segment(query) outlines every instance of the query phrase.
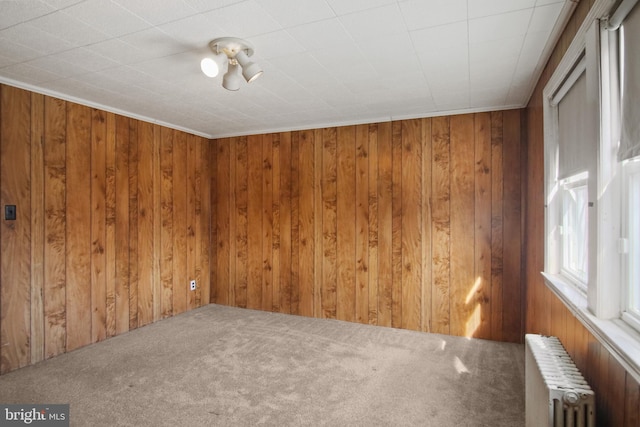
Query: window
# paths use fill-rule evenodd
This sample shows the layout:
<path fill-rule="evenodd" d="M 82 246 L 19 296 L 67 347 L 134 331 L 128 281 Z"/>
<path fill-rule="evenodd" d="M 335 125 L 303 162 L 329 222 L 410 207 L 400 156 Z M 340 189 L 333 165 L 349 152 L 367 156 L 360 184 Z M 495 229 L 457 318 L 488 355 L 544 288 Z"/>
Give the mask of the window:
<path fill-rule="evenodd" d="M 640 42 L 640 6 L 637 0 L 596 0 L 583 24 L 544 90 L 545 162 L 545 266 L 543 274 L 547 285 L 635 378 L 640 378 Z"/>
<path fill-rule="evenodd" d="M 623 230 L 622 247 L 621 251 L 624 255 L 624 276 L 625 290 L 623 312 L 623 319 L 636 328 L 640 330 L 640 261 L 640 215 L 640 159 L 636 158 L 635 160 L 625 162 L 624 169 L 625 196 L 623 199 L 626 205 L 624 211 Z"/>
<path fill-rule="evenodd" d="M 596 262 L 596 254 L 593 245 L 589 245 L 590 230 L 595 228 L 596 215 L 592 215 L 589 211 L 593 209 L 596 196 L 594 183 L 589 180 L 596 175 L 597 129 L 592 118 L 597 116 L 597 109 L 589 100 L 590 92 L 597 92 L 597 87 L 589 89 L 594 83 L 593 74 L 597 74 L 597 70 L 589 69 L 586 49 L 580 55 L 568 74 L 551 94 L 546 114 L 550 129 L 546 143 L 547 161 L 547 231 L 557 230 L 553 235 L 554 244 L 547 245 L 546 262 L 545 271 L 554 275 L 584 295 L 588 294 L 590 265 Z"/>
<path fill-rule="evenodd" d="M 588 187 L 587 183 L 588 173 L 584 172 L 561 181 L 560 186 L 562 195 L 561 222 L 562 259 L 561 270 L 562 274 L 571 279 L 581 290 L 586 292 L 588 277 Z"/>
<path fill-rule="evenodd" d="M 619 117 L 620 143 L 618 154 L 622 176 L 624 197 L 622 197 L 623 213 L 622 227 L 623 257 L 622 263 L 624 270 L 623 279 L 622 318 L 640 331 L 640 164 L 640 48 L 637 41 L 640 37 L 640 6 L 635 5 L 624 18 L 618 31 L 618 48 L 619 54 L 618 70 L 620 109 Z"/>

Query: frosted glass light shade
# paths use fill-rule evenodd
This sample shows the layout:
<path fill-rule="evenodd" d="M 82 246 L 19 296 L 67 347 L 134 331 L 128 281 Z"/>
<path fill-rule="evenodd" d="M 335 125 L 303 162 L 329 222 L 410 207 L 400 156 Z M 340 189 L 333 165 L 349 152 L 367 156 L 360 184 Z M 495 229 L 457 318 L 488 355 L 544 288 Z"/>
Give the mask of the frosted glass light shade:
<path fill-rule="evenodd" d="M 210 57 L 204 58 L 201 62 L 201 69 L 203 73 L 207 76 L 212 78 L 217 76 L 224 67 L 224 65 L 227 60 L 226 54 L 218 54 L 212 58 Z"/>

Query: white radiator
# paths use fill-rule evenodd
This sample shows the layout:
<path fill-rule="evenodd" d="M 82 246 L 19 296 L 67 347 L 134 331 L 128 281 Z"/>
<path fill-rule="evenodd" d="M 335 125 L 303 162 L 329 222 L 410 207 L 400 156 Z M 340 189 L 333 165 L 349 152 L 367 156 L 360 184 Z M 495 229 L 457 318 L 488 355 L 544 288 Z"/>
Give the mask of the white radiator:
<path fill-rule="evenodd" d="M 555 337 L 527 334 L 525 340 L 525 373 L 526 427 L 533 427 L 547 426 L 552 427 L 595 427 L 595 395 L 571 359 L 559 340 Z"/>

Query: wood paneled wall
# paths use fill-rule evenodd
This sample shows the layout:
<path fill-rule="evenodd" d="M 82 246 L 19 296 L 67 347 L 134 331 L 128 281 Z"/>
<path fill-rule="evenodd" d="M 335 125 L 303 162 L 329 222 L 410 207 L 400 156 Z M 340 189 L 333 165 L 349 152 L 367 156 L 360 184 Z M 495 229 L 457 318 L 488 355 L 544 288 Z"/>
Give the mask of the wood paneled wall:
<path fill-rule="evenodd" d="M 213 179 L 215 263 L 212 279 L 212 302 L 241 307 L 448 334 L 521 342 L 524 329 L 523 298 L 522 237 L 523 153 L 521 110 L 503 111 L 219 139 L 213 141 Z"/>
<path fill-rule="evenodd" d="M 544 267 L 544 137 L 542 91 L 550 78 L 594 2 L 593 0 L 581 0 L 553 53 L 538 83 L 527 109 L 528 150 L 527 154 L 528 166 L 526 200 L 526 238 L 527 332 L 558 336 L 596 393 L 598 426 L 640 426 L 640 386 L 634 379 L 615 359 L 601 343 L 592 335 L 545 285 L 540 274 Z"/>
<path fill-rule="evenodd" d="M 211 177 L 209 141 L 192 135 L 0 84 L 0 205 L 17 205 L 17 221 L 2 220 L 0 231 L 0 373 L 4 373 L 208 303 L 210 298 Z M 198 291 L 188 291 L 189 279 L 197 279 Z"/>

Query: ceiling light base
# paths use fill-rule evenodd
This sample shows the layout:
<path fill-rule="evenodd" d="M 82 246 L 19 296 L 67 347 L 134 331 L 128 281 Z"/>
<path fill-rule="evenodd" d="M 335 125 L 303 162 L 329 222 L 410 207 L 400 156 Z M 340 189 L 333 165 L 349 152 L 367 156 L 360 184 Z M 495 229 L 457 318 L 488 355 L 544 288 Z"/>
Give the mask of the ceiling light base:
<path fill-rule="evenodd" d="M 253 46 L 248 42 L 242 39 L 234 37 L 223 37 L 212 40 L 209 44 L 210 49 L 216 54 L 221 53 L 226 54 L 230 61 L 230 63 L 236 61 L 236 56 L 241 50 L 248 56 L 252 56 L 254 52 Z"/>

